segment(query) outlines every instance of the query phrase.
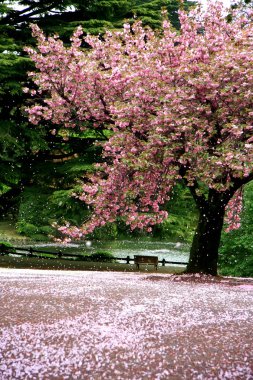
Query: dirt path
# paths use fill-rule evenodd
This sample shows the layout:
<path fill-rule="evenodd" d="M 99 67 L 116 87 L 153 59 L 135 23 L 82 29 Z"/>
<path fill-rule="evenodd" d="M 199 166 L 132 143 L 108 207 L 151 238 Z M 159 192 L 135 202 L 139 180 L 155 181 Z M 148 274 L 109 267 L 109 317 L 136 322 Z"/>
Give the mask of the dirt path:
<path fill-rule="evenodd" d="M 104 379 L 133 380 L 142 379 L 201 380 L 216 379 L 253 380 L 253 281 L 249 279 L 218 279 L 162 274 L 52 271 L 0 269 L 0 380 L 25 379 L 72 379 L 97 380 Z"/>

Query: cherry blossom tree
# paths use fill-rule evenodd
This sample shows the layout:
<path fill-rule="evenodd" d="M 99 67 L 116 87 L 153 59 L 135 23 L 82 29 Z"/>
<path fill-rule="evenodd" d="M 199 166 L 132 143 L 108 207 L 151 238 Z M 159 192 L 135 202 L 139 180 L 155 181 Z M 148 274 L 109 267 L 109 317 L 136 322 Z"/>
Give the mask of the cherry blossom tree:
<path fill-rule="evenodd" d="M 237 8 L 231 22 L 227 22 L 223 5 L 218 3 L 211 3 L 206 11 L 197 8 L 188 13 L 179 11 L 181 32 L 174 31 L 164 13 L 163 31 L 155 32 L 145 27 L 138 21 L 132 26 L 125 24 L 122 32 L 107 32 L 102 40 L 91 36 L 85 38 L 91 49 L 82 50 L 82 29 L 78 28 L 72 38 L 72 45 L 66 48 L 57 36 L 46 38 L 37 26 L 33 25 L 33 33 L 38 41 L 37 50 L 26 48 L 38 71 L 30 73 L 37 87 L 34 105 L 27 110 L 31 121 L 36 125 L 43 118 L 67 128 L 85 129 L 88 121 L 97 129 L 109 128 L 112 132 L 103 147 L 104 163 L 98 166 L 97 175 L 90 176 L 90 182 L 85 184 L 80 198 L 92 207 L 94 214 L 80 227 L 66 225 L 59 229 L 71 238 L 81 238 L 98 227 L 114 221 L 120 216 L 132 228 L 146 228 L 149 232 L 154 225 L 168 217 L 165 206 L 176 183 L 182 180 L 189 189 L 199 210 L 199 220 L 190 253 L 187 272 L 200 272 L 217 275 L 218 248 L 226 210 L 231 206 L 227 216 L 233 216 L 232 208 L 236 205 L 235 199 L 240 199 L 242 186 L 253 179 L 253 104 L 252 100 L 253 84 L 253 34 L 252 11 L 240 13 Z M 239 221 L 231 222 L 231 228 L 238 227 Z"/>

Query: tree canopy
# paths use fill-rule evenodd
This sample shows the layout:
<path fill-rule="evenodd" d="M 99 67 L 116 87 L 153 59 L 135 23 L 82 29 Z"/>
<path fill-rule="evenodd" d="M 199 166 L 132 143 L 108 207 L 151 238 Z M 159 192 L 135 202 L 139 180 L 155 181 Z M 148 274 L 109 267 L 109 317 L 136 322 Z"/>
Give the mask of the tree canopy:
<path fill-rule="evenodd" d="M 41 172 L 38 179 L 38 168 L 44 161 L 44 171 L 46 176 L 48 164 L 46 162 L 74 157 L 75 154 L 82 155 L 85 150 L 89 149 L 95 139 L 105 138 L 101 133 L 81 134 L 74 133 L 66 139 L 64 133 L 60 135 L 51 135 L 52 127 L 49 120 L 36 128 L 30 124 L 24 111 L 24 107 L 30 100 L 30 95 L 23 92 L 22 87 L 29 85 L 28 71 L 33 69 L 33 63 L 24 51 L 24 46 L 36 44 L 31 35 L 30 22 L 36 22 L 50 34 L 58 33 L 65 42 L 69 43 L 69 37 L 77 25 L 82 25 L 85 33 L 98 34 L 102 38 L 105 28 L 114 29 L 121 27 L 125 19 L 133 20 L 134 14 L 143 19 L 146 24 L 156 27 L 161 25 L 161 17 L 160 10 L 164 5 L 168 10 L 171 18 L 176 26 L 178 21 L 177 12 L 179 2 L 175 0 L 131 1 L 123 0 L 117 1 L 113 0 L 79 1 L 64 0 L 58 1 L 3 0 L 0 4 L 0 98 L 0 192 L 0 211 L 10 208 L 10 201 L 13 196 L 18 200 L 18 195 L 24 187 L 43 182 Z M 56 183 L 58 175 L 54 174 L 56 178 L 51 178 L 52 183 Z M 188 6 L 186 0 L 184 6 Z M 76 160 L 72 160 L 74 165 Z M 55 173 L 55 168 L 51 173 Z M 77 169 L 76 173 L 80 173 Z"/>
<path fill-rule="evenodd" d="M 90 177 L 91 185 L 84 185 L 80 199 L 94 206 L 94 214 L 81 228 L 61 227 L 62 231 L 74 237 L 80 237 L 120 216 L 133 228 L 151 227 L 168 217 L 163 205 L 169 198 L 172 189 L 179 180 L 183 181 L 190 190 L 200 212 L 200 219 L 192 247 L 188 271 L 217 274 L 218 249 L 225 208 L 238 189 L 253 178 L 252 164 L 253 156 L 252 64 L 252 12 L 235 11 L 229 24 L 226 19 L 222 5 L 217 3 L 210 5 L 204 14 L 199 7 L 187 14 L 184 10 L 179 11 L 181 28 L 179 33 L 174 30 L 164 12 L 163 32 L 156 33 L 138 21 L 132 25 L 126 23 L 122 32 L 107 32 L 102 39 L 88 36 L 85 40 L 92 49 L 82 51 L 82 27 L 77 28 L 73 35 L 71 46 L 66 48 L 60 39 L 53 37 L 46 38 L 37 26 L 33 25 L 33 32 L 38 41 L 38 51 L 32 48 L 26 49 L 36 65 L 37 71 L 31 74 L 38 90 L 31 90 L 37 103 L 28 110 L 31 122 L 38 123 L 43 119 L 58 124 L 64 124 L 65 128 L 85 130 L 87 122 L 92 122 L 95 129 L 110 127 L 114 133 L 103 146 L 105 163 L 101 165 L 98 175 Z"/>

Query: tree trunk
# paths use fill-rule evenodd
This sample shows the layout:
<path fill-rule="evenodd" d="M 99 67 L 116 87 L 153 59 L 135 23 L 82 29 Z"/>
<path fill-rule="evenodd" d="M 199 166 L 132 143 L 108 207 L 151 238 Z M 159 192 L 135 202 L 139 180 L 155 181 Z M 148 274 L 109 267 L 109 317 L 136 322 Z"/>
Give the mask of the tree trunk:
<path fill-rule="evenodd" d="M 190 252 L 190 257 L 186 272 L 189 273 L 201 273 L 213 275 L 217 275 L 218 253 L 225 212 L 225 207 L 228 201 L 228 198 L 225 202 L 223 194 L 212 190 L 210 190 L 208 200 L 198 206 L 199 210 L 199 219 L 197 227 Z"/>

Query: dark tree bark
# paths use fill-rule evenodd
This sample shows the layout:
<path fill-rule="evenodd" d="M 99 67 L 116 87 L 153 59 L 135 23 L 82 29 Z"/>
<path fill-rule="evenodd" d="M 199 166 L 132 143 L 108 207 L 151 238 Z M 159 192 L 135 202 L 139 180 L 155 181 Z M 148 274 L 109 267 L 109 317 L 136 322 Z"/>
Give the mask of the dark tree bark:
<path fill-rule="evenodd" d="M 231 187 L 225 191 L 218 191 L 210 188 L 207 196 L 197 194 L 198 186 L 197 180 L 194 186 L 188 186 L 199 210 L 199 218 L 198 223 L 193 240 L 190 252 L 190 256 L 186 271 L 188 273 L 201 273 L 213 275 L 217 275 L 218 257 L 218 252 L 225 213 L 225 209 L 230 199 L 232 198 L 236 191 L 253 179 L 253 171 L 247 177 L 239 178 L 231 178 Z"/>
<path fill-rule="evenodd" d="M 225 208 L 223 207 L 213 207 L 207 206 L 200 210 L 199 220 L 198 223 L 193 240 L 190 252 L 190 257 L 189 262 L 187 268 L 187 272 L 193 273 L 197 273 L 201 272 L 206 274 L 217 275 L 218 250 L 220 242 L 222 228 L 223 224 Z"/>
<path fill-rule="evenodd" d="M 193 240 L 190 252 L 190 257 L 186 272 L 189 273 L 201 273 L 213 275 L 217 275 L 218 253 L 225 212 L 225 208 L 232 195 L 231 193 L 222 192 L 218 192 L 214 190 L 209 190 L 208 200 L 201 198 L 195 199 L 199 210 L 199 218 L 198 223 Z"/>

